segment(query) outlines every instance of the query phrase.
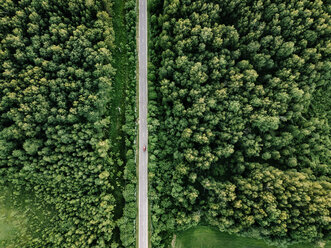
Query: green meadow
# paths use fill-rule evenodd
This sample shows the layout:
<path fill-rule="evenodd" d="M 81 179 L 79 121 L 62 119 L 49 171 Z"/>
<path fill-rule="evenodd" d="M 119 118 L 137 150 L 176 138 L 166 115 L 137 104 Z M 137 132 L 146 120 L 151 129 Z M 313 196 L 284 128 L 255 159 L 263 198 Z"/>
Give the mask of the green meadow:
<path fill-rule="evenodd" d="M 203 226 L 197 226 L 199 227 L 192 228 L 177 235 L 174 248 L 276 248 L 276 246 L 267 245 L 264 241 L 251 238 L 246 238 L 228 234 L 220 232 L 215 229 L 209 227 Z M 312 248 L 315 246 L 311 244 L 298 244 L 287 247 L 290 248 Z M 331 248 L 331 244 L 327 244 L 324 248 Z"/>

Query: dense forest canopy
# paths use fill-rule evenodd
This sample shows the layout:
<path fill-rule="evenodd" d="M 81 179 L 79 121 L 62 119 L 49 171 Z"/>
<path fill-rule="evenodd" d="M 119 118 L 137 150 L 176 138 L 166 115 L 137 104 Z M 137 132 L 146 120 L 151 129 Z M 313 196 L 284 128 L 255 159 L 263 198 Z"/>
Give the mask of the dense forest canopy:
<path fill-rule="evenodd" d="M 330 231 L 330 108 L 330 9 L 325 1 L 294 0 L 290 1 L 230 0 L 219 1 L 203 0 L 154 1 L 151 8 L 152 46 L 152 62 L 149 75 L 152 86 L 150 90 L 150 138 L 152 154 L 150 158 L 150 170 L 153 237 L 152 241 L 156 247 L 164 247 L 172 233 L 202 223 L 215 226 L 224 231 L 264 238 L 270 242 L 285 244 L 296 242 L 316 242 L 327 239 Z"/>
<path fill-rule="evenodd" d="M 47 208 L 48 221 L 41 225 L 40 218 L 26 212 L 31 232 L 27 231 L 22 239 L 13 240 L 14 244 L 2 243 L 7 241 L 0 240 L 0 246 L 13 247 L 90 247 L 118 247 L 120 240 L 114 216 L 117 206 L 116 197 L 122 197 L 123 172 L 125 164 L 113 150 L 109 132 L 111 124 L 109 113 L 114 92 L 112 86 L 115 73 L 112 53 L 115 49 L 112 13 L 112 1 L 94 0 L 74 0 L 70 1 L 46 0 L 25 0 L 21 1 L 7 0 L 0 0 L 0 180 L 1 192 L 8 192 L 1 199 L 6 198 L 17 211 L 28 208 L 20 203 L 28 194 L 39 203 L 38 209 Z M 135 185 L 135 167 L 126 170 L 126 177 L 131 176 L 130 201 L 135 201 L 132 197 Z M 128 105 L 126 114 L 133 114 L 134 93 L 127 93 Z M 131 149 L 134 141 L 134 126 L 128 125 L 125 129 L 133 135 L 127 142 L 127 147 Z M 126 230 L 127 244 L 134 243 L 133 226 Z M 130 215 L 136 211 L 134 206 L 126 207 L 124 216 Z M 126 17 L 134 28 L 135 12 Z M 130 38 L 135 37 L 135 29 L 130 28 Z M 135 45 L 131 43 L 130 53 L 134 55 Z M 134 8 L 134 2 L 126 1 L 131 3 L 125 11 Z M 134 160 L 134 153 L 130 149 L 128 155 Z M 122 223 L 123 228 L 128 223 Z"/>

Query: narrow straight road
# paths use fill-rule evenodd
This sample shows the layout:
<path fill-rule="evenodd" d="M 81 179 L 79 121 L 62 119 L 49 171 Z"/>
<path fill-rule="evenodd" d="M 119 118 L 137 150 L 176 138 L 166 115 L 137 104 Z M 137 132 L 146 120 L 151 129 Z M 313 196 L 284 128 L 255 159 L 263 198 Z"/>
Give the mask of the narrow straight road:
<path fill-rule="evenodd" d="M 138 160 L 139 166 L 139 205 L 138 204 L 139 211 L 139 220 L 138 235 L 139 244 L 138 248 L 148 248 L 148 178 L 148 141 L 147 114 L 148 93 L 147 80 L 147 63 L 148 59 L 147 54 L 147 47 L 148 43 L 147 38 L 147 0 L 139 0 L 139 13 L 138 50 L 139 72 L 139 162 Z M 146 147 L 146 151 L 144 151 L 144 146 Z"/>

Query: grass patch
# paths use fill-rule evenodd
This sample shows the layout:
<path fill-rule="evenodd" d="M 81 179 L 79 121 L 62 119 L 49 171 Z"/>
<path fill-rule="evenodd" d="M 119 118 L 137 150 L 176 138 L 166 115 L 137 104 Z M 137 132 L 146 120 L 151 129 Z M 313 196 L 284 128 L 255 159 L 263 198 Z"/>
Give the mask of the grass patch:
<path fill-rule="evenodd" d="M 114 41 L 115 49 L 112 51 L 113 55 L 113 66 L 116 71 L 112 84 L 112 100 L 110 104 L 108 115 L 109 115 L 111 125 L 109 131 L 111 143 L 111 151 L 118 164 L 117 173 L 115 180 L 117 185 L 114 194 L 117 203 L 114 212 L 114 219 L 117 224 L 113 234 L 113 238 L 120 247 L 135 247 L 135 219 L 137 211 L 136 199 L 131 197 L 135 192 L 131 189 L 136 183 L 136 168 L 131 168 L 135 158 L 133 154 L 136 149 L 134 147 L 136 137 L 134 119 L 135 121 L 136 75 L 136 45 L 135 41 L 136 35 L 135 27 L 136 23 L 136 4 L 135 0 L 107 0 L 112 2 L 112 18 L 114 33 Z"/>
<path fill-rule="evenodd" d="M 7 207 L 2 203 L 0 203 L 0 247 L 14 247 L 15 243 L 19 243 L 26 244 L 31 241 L 33 233 L 30 233 L 28 229 L 29 227 L 29 222 L 27 216 L 22 212 L 12 208 Z"/>
<path fill-rule="evenodd" d="M 127 60 L 128 58 L 128 53 L 126 45 L 128 41 L 127 40 L 126 28 L 125 19 L 125 1 L 121 0 L 114 0 L 113 11 L 114 14 L 113 19 L 113 24 L 115 35 L 115 43 L 116 49 L 113 53 L 114 61 L 114 66 L 116 70 L 116 74 L 113 83 L 113 97 L 111 105 L 110 113 L 111 123 L 112 123 L 110 131 L 111 137 L 112 142 L 114 146 L 114 151 L 120 153 L 120 156 L 124 161 L 125 157 L 125 136 L 122 130 L 122 126 L 124 125 L 125 121 L 125 102 L 126 96 L 125 92 L 129 79 L 129 68 Z"/>
<path fill-rule="evenodd" d="M 203 226 L 197 226 L 199 227 L 192 228 L 177 235 L 176 239 L 175 248 L 276 248 L 276 246 L 270 246 L 261 240 L 257 240 L 252 238 L 245 238 L 220 232 L 217 230 L 209 227 Z M 311 244 L 300 244 L 289 246 L 289 248 L 311 248 L 315 247 Z M 324 247 L 327 248 L 331 248 L 330 243 Z"/>
<path fill-rule="evenodd" d="M 40 234 L 42 229 L 50 228 L 57 214 L 44 202 L 39 199 L 31 192 L 25 191 L 13 193 L 11 188 L 0 187 L 0 247 L 12 248 L 17 247 L 22 247 L 26 245 L 33 247 L 35 239 L 40 238 Z"/>
<path fill-rule="evenodd" d="M 122 164 L 126 162 L 126 155 L 125 134 L 122 128 L 125 123 L 126 90 L 129 80 L 129 66 L 127 60 L 129 55 L 126 45 L 128 41 L 127 38 L 125 18 L 126 13 L 125 8 L 126 0 L 112 0 L 113 7 L 112 8 L 112 18 L 115 37 L 114 41 L 115 47 L 113 54 L 114 61 L 113 66 L 117 70 L 112 85 L 112 99 L 109 111 L 110 121 L 111 124 L 110 129 L 111 151 L 115 154 L 114 158 L 118 159 L 117 163 L 121 166 L 117 174 L 116 181 L 118 186 L 114 193 L 117 203 L 114 212 L 114 217 L 115 221 L 122 217 L 125 201 L 122 193 L 124 190 L 125 182 L 122 176 L 123 174 L 123 168 Z M 119 227 L 117 226 L 114 230 L 113 237 L 117 243 L 121 244 Z"/>
<path fill-rule="evenodd" d="M 13 239 L 18 230 L 17 231 L 15 216 L 17 215 L 15 212 L 5 208 L 2 206 L 1 205 L 0 214 L 0 242 Z"/>

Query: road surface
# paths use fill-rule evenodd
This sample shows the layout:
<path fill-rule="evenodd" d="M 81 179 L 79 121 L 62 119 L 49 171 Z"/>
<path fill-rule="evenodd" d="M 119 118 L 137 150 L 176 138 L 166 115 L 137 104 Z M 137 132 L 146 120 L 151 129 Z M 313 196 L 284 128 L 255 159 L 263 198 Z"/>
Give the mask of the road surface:
<path fill-rule="evenodd" d="M 148 168 L 147 170 L 148 162 L 148 140 L 147 117 L 147 104 L 148 100 L 147 79 L 147 43 L 148 45 L 147 36 L 147 0 L 139 0 L 139 10 L 138 45 L 139 76 L 139 162 L 139 179 L 138 177 L 139 185 L 139 201 L 138 206 L 139 212 L 139 216 L 138 237 L 139 243 L 138 248 L 148 248 Z M 144 146 L 146 146 L 146 151 L 142 151 Z"/>

